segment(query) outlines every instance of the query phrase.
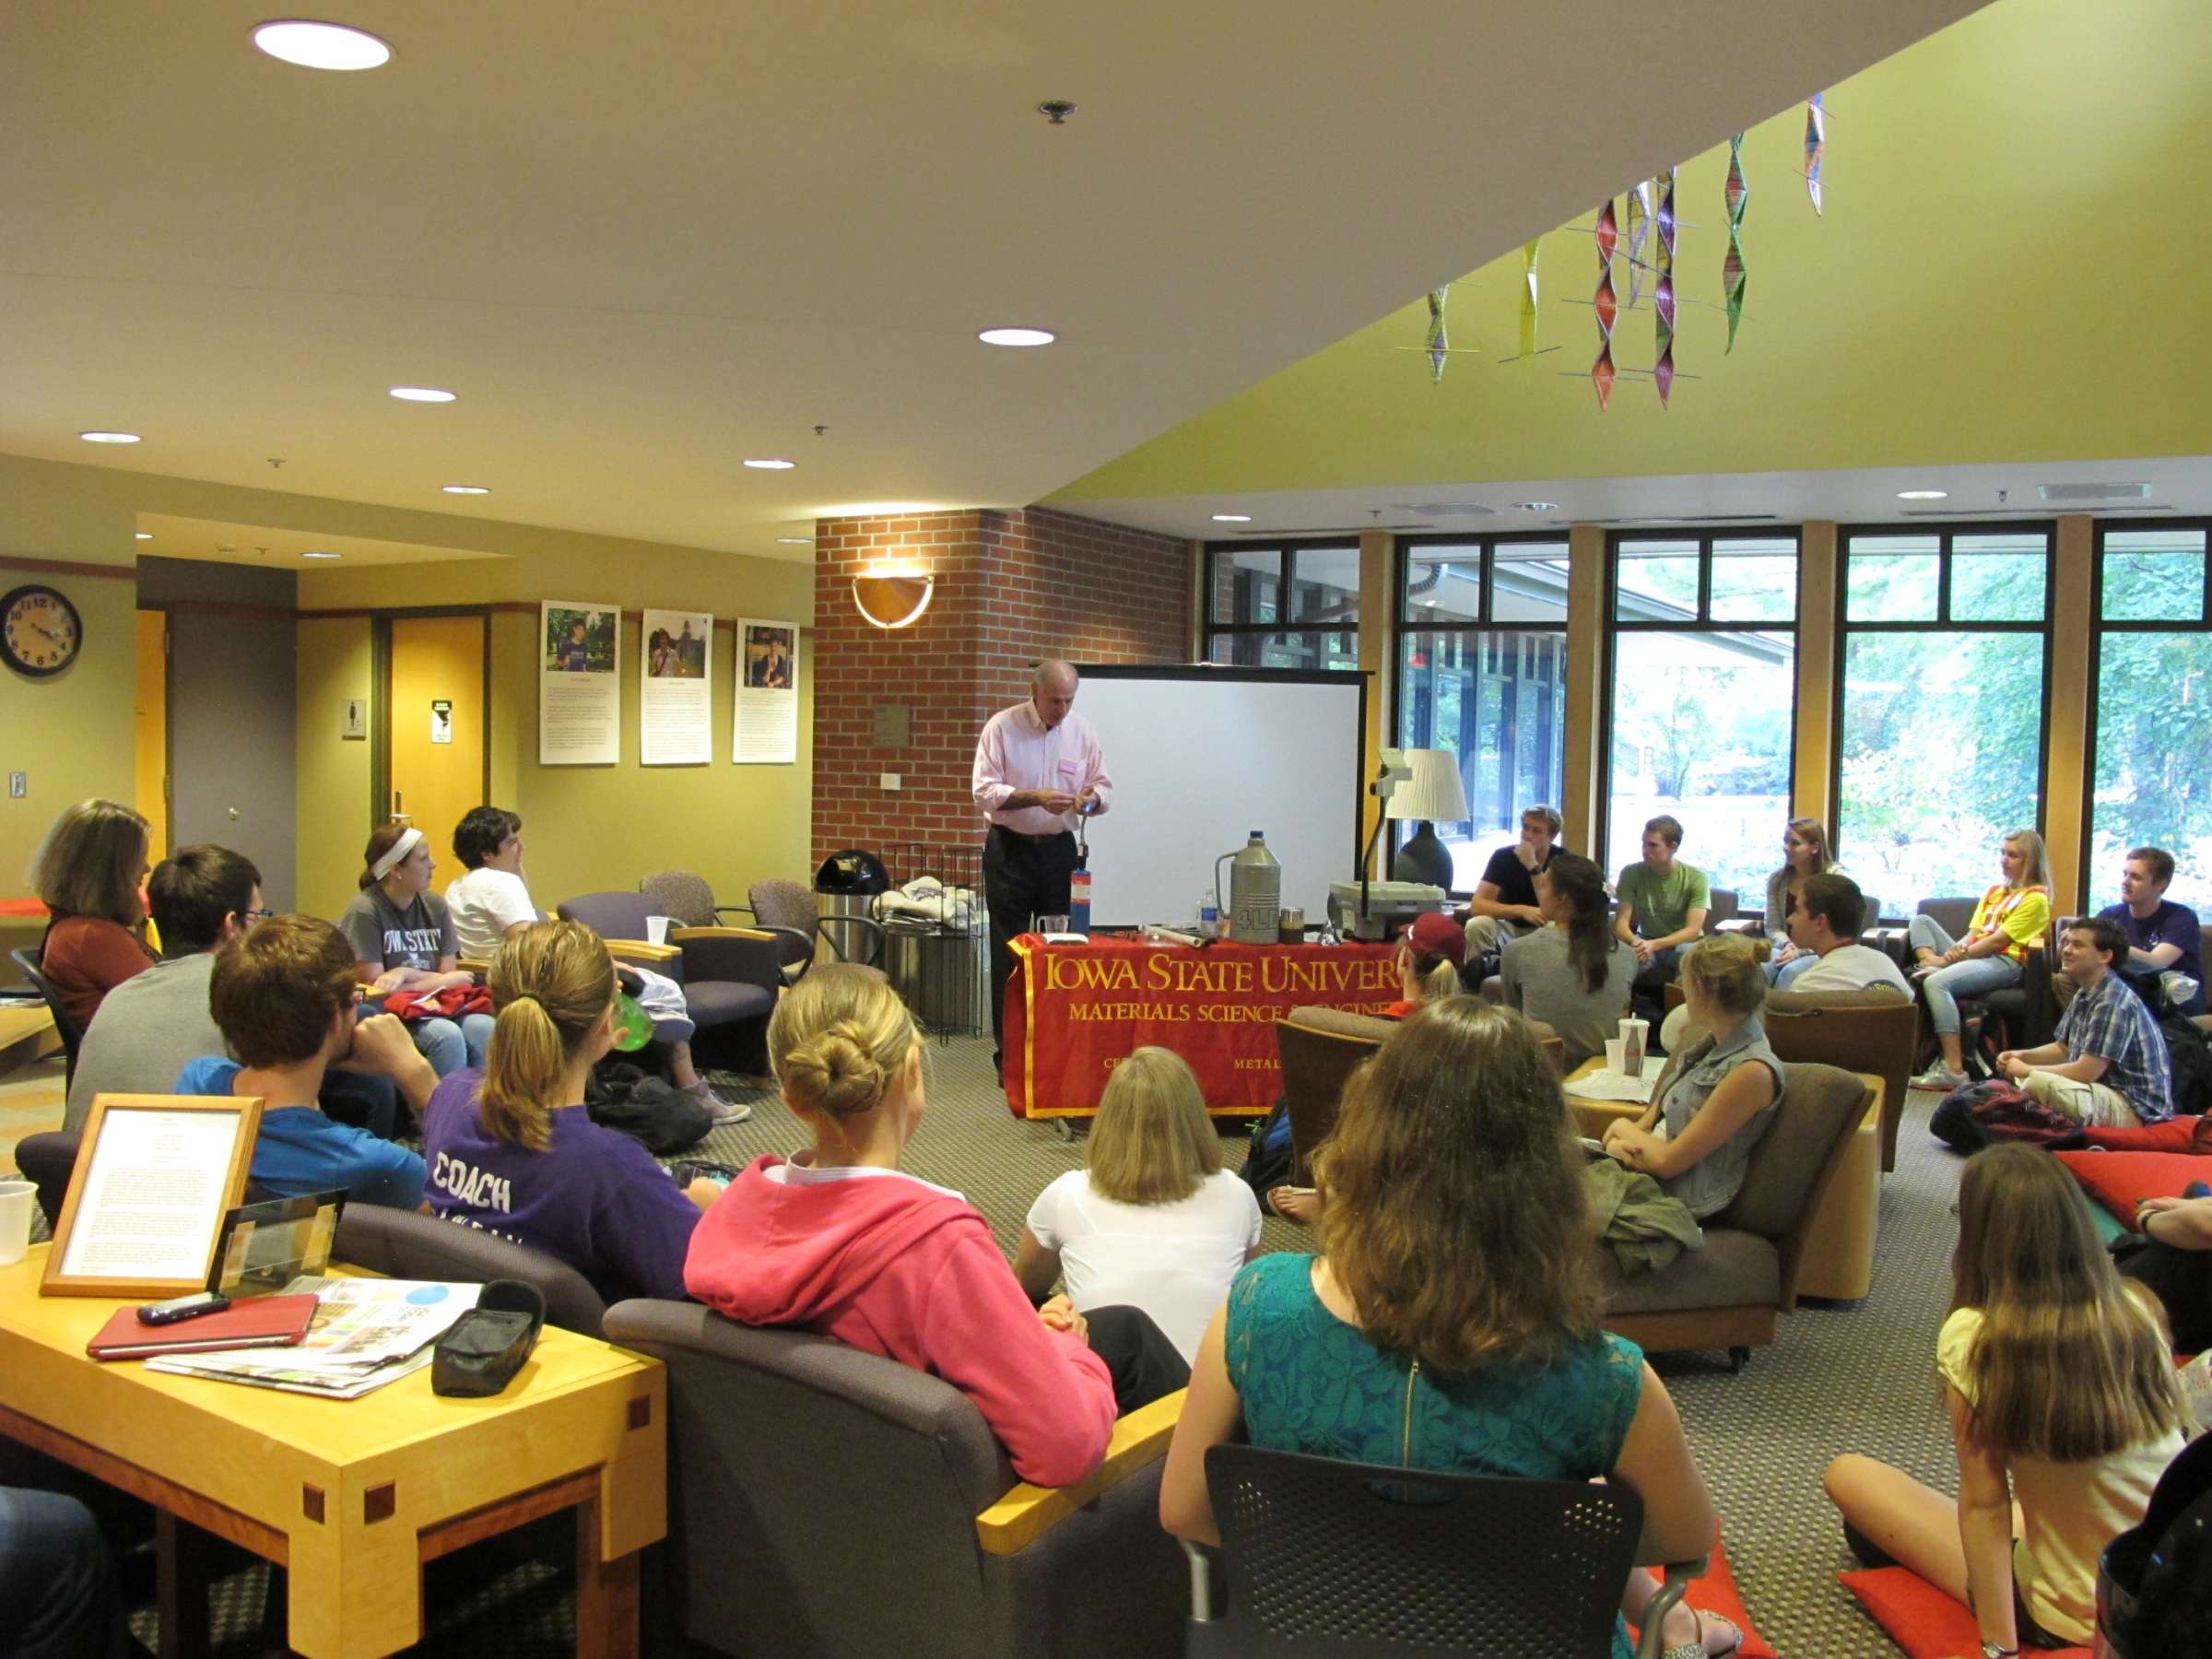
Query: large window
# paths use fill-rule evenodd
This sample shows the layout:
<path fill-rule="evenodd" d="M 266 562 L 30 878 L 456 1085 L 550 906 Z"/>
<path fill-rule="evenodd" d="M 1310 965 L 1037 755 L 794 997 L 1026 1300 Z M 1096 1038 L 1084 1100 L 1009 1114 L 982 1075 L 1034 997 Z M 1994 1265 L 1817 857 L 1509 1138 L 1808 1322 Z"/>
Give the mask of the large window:
<path fill-rule="evenodd" d="M 1402 747 L 1444 749 L 1456 757 L 1471 815 L 1465 822 L 1434 826 L 1453 857 L 1453 889 L 1465 892 L 1479 881 L 1491 852 L 1516 840 L 1521 814 L 1532 806 L 1559 804 L 1563 751 L 1568 547 L 1563 539 L 1403 538 L 1399 547 L 1397 740 Z M 1400 827 L 1401 843 L 1413 826 Z"/>
<path fill-rule="evenodd" d="M 1611 875 L 1640 858 L 1643 824 L 1654 816 L 1671 815 L 1685 827 L 1679 858 L 1705 872 L 1711 887 L 1736 889 L 1746 909 L 1760 905 L 1766 877 L 1781 863 L 1794 760 L 1799 547 L 1794 532 L 1783 535 L 1617 535 L 1613 539 L 1606 861 Z"/>
<path fill-rule="evenodd" d="M 1358 668 L 1359 550 L 1354 543 L 1250 545 L 1216 544 L 1207 548 L 1207 660 L 1235 665 L 1312 670 Z"/>
<path fill-rule="evenodd" d="M 2177 861 L 2168 898 L 2203 911 L 2212 909 L 2212 569 L 2206 528 L 2116 524 L 2100 525 L 2097 549 L 2094 757 L 2091 776 L 2088 907 L 2097 910 L 2118 900 L 2120 868 L 2129 848 L 2147 844 L 2164 847 Z"/>
<path fill-rule="evenodd" d="M 2001 531 L 1852 532 L 1844 536 L 1843 636 L 1837 750 L 1838 859 L 1888 917 L 1908 916 L 1924 897 L 1977 895 L 1999 877 L 1999 847 L 2007 830 L 2040 824 L 2048 645 L 2049 531 L 2008 527 Z"/>

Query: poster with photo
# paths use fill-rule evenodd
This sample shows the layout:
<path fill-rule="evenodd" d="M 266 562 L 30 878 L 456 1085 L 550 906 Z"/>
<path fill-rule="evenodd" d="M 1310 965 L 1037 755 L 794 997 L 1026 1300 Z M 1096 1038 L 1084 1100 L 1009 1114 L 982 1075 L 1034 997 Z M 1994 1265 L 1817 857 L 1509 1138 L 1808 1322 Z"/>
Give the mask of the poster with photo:
<path fill-rule="evenodd" d="M 640 760 L 644 765 L 707 764 L 712 759 L 710 675 L 712 648 L 712 617 L 708 614 L 647 609 L 641 615 Z"/>
<path fill-rule="evenodd" d="M 539 745 L 539 764 L 613 764 L 619 760 L 619 608 L 618 605 L 567 601 L 541 602 Z"/>
<path fill-rule="evenodd" d="M 743 618 L 738 621 L 733 752 L 735 763 L 794 763 L 797 753 L 799 661 L 799 630 L 794 623 L 779 620 Z"/>

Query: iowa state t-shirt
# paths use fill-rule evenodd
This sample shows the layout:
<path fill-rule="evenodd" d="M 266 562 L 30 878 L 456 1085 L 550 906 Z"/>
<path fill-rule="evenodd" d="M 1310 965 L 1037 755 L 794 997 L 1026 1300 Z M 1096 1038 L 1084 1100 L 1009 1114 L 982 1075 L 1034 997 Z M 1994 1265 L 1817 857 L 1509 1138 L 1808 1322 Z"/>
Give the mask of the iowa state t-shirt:
<path fill-rule="evenodd" d="M 359 892 L 340 917 L 340 926 L 361 962 L 380 962 L 384 970 L 403 967 L 435 972 L 442 957 L 458 955 L 457 939 L 445 900 L 426 890 L 404 910 L 395 908 L 378 884 Z"/>

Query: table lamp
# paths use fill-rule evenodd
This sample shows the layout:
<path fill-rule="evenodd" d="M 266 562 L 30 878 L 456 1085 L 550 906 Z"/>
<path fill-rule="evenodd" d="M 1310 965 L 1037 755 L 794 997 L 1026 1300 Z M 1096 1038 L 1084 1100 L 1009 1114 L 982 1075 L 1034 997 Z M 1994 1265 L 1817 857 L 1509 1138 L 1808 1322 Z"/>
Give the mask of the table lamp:
<path fill-rule="evenodd" d="M 1433 821 L 1465 822 L 1470 815 L 1456 755 L 1441 749 L 1415 748 L 1402 751 L 1412 768 L 1411 779 L 1398 786 L 1384 804 L 1387 818 L 1398 820 L 1419 820 L 1416 834 L 1394 853 L 1391 868 L 1394 877 L 1426 882 L 1451 891 L 1454 868 L 1450 852 L 1434 833 Z"/>

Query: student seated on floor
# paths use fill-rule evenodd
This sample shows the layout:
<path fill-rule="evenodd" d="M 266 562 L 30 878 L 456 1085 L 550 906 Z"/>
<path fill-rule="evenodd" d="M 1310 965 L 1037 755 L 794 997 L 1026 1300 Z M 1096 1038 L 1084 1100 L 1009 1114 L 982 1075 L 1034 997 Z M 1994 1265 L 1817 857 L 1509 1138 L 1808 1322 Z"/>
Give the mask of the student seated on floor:
<path fill-rule="evenodd" d="M 2077 989 L 2061 1015 L 2053 1041 L 2032 1049 L 2004 1051 L 1995 1062 L 2000 1075 L 2020 1084 L 2040 1104 L 2091 1127 L 2129 1127 L 2165 1121 L 2173 1115 L 2170 1058 L 2165 1040 L 2143 1001 L 2112 969 L 2128 949 L 2120 924 L 2101 916 L 2070 922 L 2060 935 L 2060 966 Z"/>
<path fill-rule="evenodd" d="M 1823 1484 L 1841 1513 L 1847 1543 L 1866 1566 L 1901 1565 L 1974 1610 L 1986 1653 L 2088 1643 L 2094 1630 L 2098 1556 L 2118 1534 L 2142 1522 L 2157 1479 L 2184 1443 L 2183 1401 L 2154 1296 L 2117 1277 L 2070 1173 L 2041 1149 L 2011 1142 L 1975 1154 L 1959 1182 L 1951 1310 L 1936 1342 L 1959 1474 L 1956 1500 L 1872 1458 L 1848 1454 L 1830 1463 Z"/>
<path fill-rule="evenodd" d="M 1471 996 L 1434 1002 L 1408 1019 L 1347 1083 L 1335 1132 L 1316 1156 L 1324 1254 L 1270 1253 L 1244 1267 L 1206 1328 L 1160 1483 L 1160 1521 L 1180 1538 L 1220 1543 L 1204 1465 L 1207 1448 L 1241 1437 L 1260 1447 L 1366 1464 L 1555 1481 L 1606 1479 L 1635 1489 L 1646 1506 L 1637 1561 L 1685 1560 L 1711 1547 L 1713 1511 L 1667 1390 L 1630 1341 L 1604 1332 L 1595 1235 L 1588 1218 L 1557 1075 L 1524 1018 Z M 1724 1618 L 1680 1606 L 1662 1624 L 1668 1659 L 1735 1652 L 1743 1635 Z M 1639 1617 L 1656 1585 L 1647 1573 L 1631 1570 L 1622 1610 Z M 1632 1651 L 1617 1622 L 1615 1659 Z"/>
<path fill-rule="evenodd" d="M 326 1117 L 317 1103 L 326 1069 L 343 1057 L 362 1071 L 389 1076 L 417 1107 L 427 1103 L 437 1078 L 399 1018 L 382 1013 L 360 1018 L 354 949 L 334 925 L 317 917 L 285 915 L 271 918 L 227 945 L 217 957 L 210 986 L 210 1008 L 230 1055 L 208 1054 L 187 1063 L 175 1081 L 175 1093 L 263 1097 L 265 1106 L 250 1167 L 251 1180 L 276 1194 L 288 1197 L 341 1188 L 355 1201 L 414 1209 L 422 1206 L 424 1159 L 404 1147 Z"/>
<path fill-rule="evenodd" d="M 692 1297 L 751 1325 L 798 1325 L 942 1378 L 972 1400 L 1026 1481 L 1064 1486 L 1091 1474 L 1103 1456 L 1117 1415 L 1183 1386 L 1190 1369 L 1147 1314 L 1130 1307 L 1104 1307 L 1079 1313 L 1065 1295 L 1033 1308 L 997 1245 L 987 1220 L 959 1194 L 903 1171 L 900 1162 L 925 1111 L 921 1040 L 908 1010 L 880 971 L 855 964 L 818 965 L 782 996 L 770 1022 L 769 1051 L 784 1101 L 813 1134 L 813 1147 L 788 1159 L 767 1154 L 749 1165 L 699 1223 L 685 1276 Z"/>
<path fill-rule="evenodd" d="M 1650 1108 L 1637 1119 L 1609 1123 L 1603 1136 L 1606 1152 L 1629 1168 L 1651 1175 L 1700 1220 L 1725 1209 L 1744 1182 L 1752 1151 L 1771 1126 L 1785 1080 L 1782 1064 L 1766 1041 L 1761 1014 L 1768 990 L 1762 966 L 1766 941 L 1718 935 L 1697 942 L 1684 958 L 1681 976 L 1687 1025 L 1704 1033 L 1670 1058 L 1662 1073 Z"/>
<path fill-rule="evenodd" d="M 535 924 L 501 942 L 488 973 L 497 1018 L 483 1072 L 466 1068 L 441 1080 L 425 1114 L 424 1155 L 429 1169 L 428 1197 L 432 1213 L 546 1252 L 575 1266 L 609 1302 L 637 1296 L 683 1300 L 685 1258 L 700 1214 L 721 1189 L 703 1178 L 680 1190 L 636 1138 L 592 1123 L 583 1100 L 592 1066 L 614 1045 L 617 998 L 614 965 L 599 935 L 577 923 Z"/>
<path fill-rule="evenodd" d="M 1254 1195 L 1239 1175 L 1223 1168 L 1220 1136 L 1207 1115 L 1198 1081 L 1186 1063 L 1168 1049 L 1137 1048 L 1111 1074 L 1085 1146 L 1085 1169 L 1065 1172 L 1047 1186 L 1030 1209 L 1014 1267 L 1031 1301 L 1042 1304 L 1059 1278 L 1077 1311 L 1123 1303 L 1145 1310 L 1187 1360 L 1238 1269 L 1259 1251 L 1263 1220 Z"/>
<path fill-rule="evenodd" d="M 218 950 L 266 916 L 256 867 L 241 853 L 209 843 L 182 848 L 155 868 L 147 887 L 147 906 L 168 953 L 159 963 L 111 990 L 84 1039 L 71 1079 L 64 1129 L 80 1130 L 95 1095 L 102 1092 L 158 1093 L 169 1090 L 182 1065 L 196 1056 L 224 1052 L 223 1038 L 209 1010 L 209 990 Z M 319 1101 L 327 1115 L 388 1139 L 398 1132 L 402 1097 L 390 1077 L 345 1069 L 342 1062 L 326 1072 Z"/>

